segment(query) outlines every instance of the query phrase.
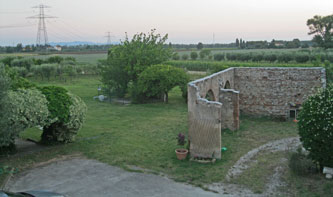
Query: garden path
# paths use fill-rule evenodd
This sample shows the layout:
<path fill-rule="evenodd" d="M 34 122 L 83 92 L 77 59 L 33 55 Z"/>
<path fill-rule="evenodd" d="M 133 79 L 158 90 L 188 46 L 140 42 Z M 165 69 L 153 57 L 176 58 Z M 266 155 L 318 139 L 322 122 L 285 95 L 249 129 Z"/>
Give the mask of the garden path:
<path fill-rule="evenodd" d="M 274 174 L 269 179 L 265 187 L 267 189 L 261 194 L 255 194 L 250 190 L 240 185 L 225 183 L 216 183 L 204 186 L 207 188 L 219 194 L 203 190 L 203 189 L 182 183 L 175 182 L 165 177 L 146 173 L 140 173 L 128 172 L 120 168 L 112 166 L 93 160 L 78 158 L 68 160 L 58 161 L 26 171 L 17 175 L 7 182 L 5 189 L 13 191 L 40 190 L 49 190 L 65 194 L 72 197 L 81 196 L 111 196 L 219 196 L 223 193 L 223 196 L 265 196 L 276 195 L 279 187 L 285 184 L 281 179 L 283 167 L 279 166 L 274 169 Z M 263 145 L 250 151 L 239 159 L 229 171 L 226 178 L 227 180 L 238 176 L 249 167 L 252 162 L 255 162 L 255 156 L 268 151 L 270 152 L 295 150 L 300 144 L 299 138 L 287 138 L 270 142 Z M 286 158 L 281 162 L 287 162 Z"/>

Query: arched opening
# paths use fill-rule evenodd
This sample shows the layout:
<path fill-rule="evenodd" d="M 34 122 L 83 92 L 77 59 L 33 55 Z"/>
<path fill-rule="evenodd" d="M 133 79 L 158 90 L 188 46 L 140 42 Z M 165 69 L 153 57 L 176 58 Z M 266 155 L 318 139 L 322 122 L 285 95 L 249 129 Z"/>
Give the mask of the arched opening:
<path fill-rule="evenodd" d="M 209 101 L 215 101 L 215 97 L 213 91 L 210 89 L 207 93 L 205 97 L 205 99 L 207 99 Z"/>
<path fill-rule="evenodd" d="M 224 87 L 224 89 L 231 89 L 230 82 L 228 81 L 226 81 L 226 83 Z"/>

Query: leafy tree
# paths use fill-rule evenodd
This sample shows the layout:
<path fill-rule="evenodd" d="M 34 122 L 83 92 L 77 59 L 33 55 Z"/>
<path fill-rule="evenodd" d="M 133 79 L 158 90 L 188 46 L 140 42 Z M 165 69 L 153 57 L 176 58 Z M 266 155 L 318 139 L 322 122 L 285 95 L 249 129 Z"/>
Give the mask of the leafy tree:
<path fill-rule="evenodd" d="M 190 54 L 190 56 L 192 60 L 196 60 L 198 56 L 198 53 L 194 51 L 193 50 Z"/>
<path fill-rule="evenodd" d="M 268 48 L 276 48 L 275 41 L 274 39 L 269 43 Z"/>
<path fill-rule="evenodd" d="M 200 50 L 204 47 L 203 44 L 204 43 L 199 42 L 197 45 L 197 49 Z"/>
<path fill-rule="evenodd" d="M 16 50 L 17 52 L 21 52 L 23 48 L 22 44 L 20 42 L 18 45 L 17 43 Z"/>
<path fill-rule="evenodd" d="M 187 60 L 189 57 L 189 55 L 187 54 L 183 54 L 182 57 L 183 60 Z"/>
<path fill-rule="evenodd" d="M 239 48 L 240 47 L 240 43 L 238 37 L 236 40 L 236 47 Z"/>
<path fill-rule="evenodd" d="M 308 26 L 310 30 L 309 35 L 314 35 L 313 40 L 315 42 L 321 47 L 325 48 L 325 49 L 329 48 L 333 48 L 333 15 L 324 16 L 321 16 L 317 15 L 307 21 L 307 26 Z"/>
<path fill-rule="evenodd" d="M 207 49 L 202 49 L 204 50 L 201 50 L 199 54 L 201 59 L 203 59 L 211 54 L 211 50 Z"/>
<path fill-rule="evenodd" d="M 187 75 L 183 69 L 167 65 L 153 65 L 141 73 L 139 77 L 138 86 L 139 91 L 142 96 L 141 98 L 159 99 L 163 98 L 164 102 L 168 102 L 168 93 L 172 88 L 179 85 L 183 93 L 183 95 L 186 94 L 186 89 L 187 83 L 189 79 Z"/>
<path fill-rule="evenodd" d="M 147 68 L 152 65 L 159 64 L 169 59 L 171 55 L 170 49 L 164 46 L 164 44 L 168 38 L 168 34 L 162 37 L 159 33 L 155 35 L 155 30 L 153 30 L 148 34 L 141 33 L 134 35 L 130 41 L 127 35 L 124 41 L 119 45 L 113 47 L 109 50 L 108 55 L 107 64 L 102 67 L 102 81 L 105 86 L 107 90 L 111 94 L 115 94 L 121 97 L 125 95 L 128 91 L 128 85 L 130 81 L 135 87 L 137 84 L 138 76 Z"/>
<path fill-rule="evenodd" d="M 179 60 L 180 58 L 179 54 L 176 52 L 175 51 L 172 55 L 172 59 L 175 60 Z"/>

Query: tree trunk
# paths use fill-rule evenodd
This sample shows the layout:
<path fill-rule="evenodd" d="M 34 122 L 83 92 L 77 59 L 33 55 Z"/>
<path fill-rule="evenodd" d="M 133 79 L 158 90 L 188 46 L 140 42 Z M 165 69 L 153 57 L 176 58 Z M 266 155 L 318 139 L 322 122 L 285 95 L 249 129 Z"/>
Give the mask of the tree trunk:
<path fill-rule="evenodd" d="M 168 92 L 165 92 L 164 95 L 163 99 L 164 103 L 168 103 Z"/>

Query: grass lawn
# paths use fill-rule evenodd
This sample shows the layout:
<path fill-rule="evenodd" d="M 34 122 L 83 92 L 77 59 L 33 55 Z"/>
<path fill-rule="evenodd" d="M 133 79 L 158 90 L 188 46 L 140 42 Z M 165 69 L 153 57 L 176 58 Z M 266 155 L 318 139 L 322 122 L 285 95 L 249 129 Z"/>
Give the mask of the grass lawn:
<path fill-rule="evenodd" d="M 222 145 L 229 149 L 222 154 L 222 159 L 213 164 L 204 164 L 186 161 L 180 161 L 176 159 L 175 150 L 178 147 L 176 137 L 179 132 L 187 134 L 187 105 L 182 98 L 180 88 L 175 88 L 170 92 L 168 104 L 160 103 L 122 105 L 118 104 L 102 103 L 92 99 L 97 93 L 97 88 L 100 83 L 98 77 L 90 77 L 77 78 L 69 82 L 37 82 L 42 85 L 59 85 L 80 96 L 88 106 L 88 110 L 85 124 L 78 134 L 76 142 L 69 144 L 55 146 L 36 154 L 22 156 L 0 157 L 0 166 L 6 166 L 16 168 L 20 171 L 32 167 L 37 163 L 61 156 L 79 153 L 89 158 L 94 159 L 130 170 L 130 166 L 134 165 L 141 168 L 148 169 L 157 174 L 164 174 L 176 180 L 199 186 L 208 183 L 223 181 L 228 169 L 243 155 L 249 151 L 269 141 L 297 135 L 297 127 L 295 123 L 275 121 L 267 118 L 249 117 L 241 117 L 240 130 L 236 132 L 222 131 Z M 38 129 L 30 129 L 22 133 L 21 137 L 38 140 L 41 133 Z M 263 175 L 255 173 L 254 175 L 250 174 L 246 184 Z M 0 186 L 7 175 L 1 174 L 0 179 Z"/>

